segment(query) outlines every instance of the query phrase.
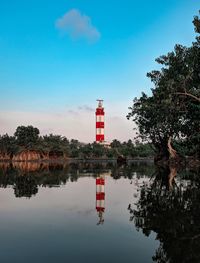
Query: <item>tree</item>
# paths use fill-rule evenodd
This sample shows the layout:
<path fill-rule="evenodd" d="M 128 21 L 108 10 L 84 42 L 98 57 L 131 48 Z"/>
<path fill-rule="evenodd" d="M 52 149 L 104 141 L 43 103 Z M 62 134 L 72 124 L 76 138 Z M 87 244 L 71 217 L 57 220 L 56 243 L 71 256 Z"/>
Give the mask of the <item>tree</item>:
<path fill-rule="evenodd" d="M 105 157 L 105 154 L 106 150 L 104 146 L 105 145 L 102 145 L 98 143 L 94 142 L 92 145 L 92 149 L 93 157 L 98 157 L 96 158 Z"/>
<path fill-rule="evenodd" d="M 138 126 L 140 137 L 144 140 L 152 142 L 157 153 L 157 160 L 162 159 L 169 159 L 169 142 L 170 138 L 175 139 L 185 138 L 192 147 L 195 145 L 200 145 L 200 136 L 199 138 L 200 124 L 199 120 L 200 112 L 200 105 L 198 99 L 200 95 L 200 38 L 198 35 L 195 42 L 188 48 L 181 45 L 176 45 L 174 51 L 158 58 L 155 60 L 163 67 L 159 70 L 155 70 L 147 74 L 153 83 L 152 96 L 147 96 L 144 92 L 140 98 L 135 98 L 133 102 L 133 106 L 129 108 L 130 112 L 127 116 L 128 119 L 133 119 Z M 195 17 L 193 22 L 195 27 L 195 31 L 199 34 L 199 18 Z M 200 148 L 195 146 L 193 154 L 200 156 L 199 152 Z M 185 94 L 190 94 L 189 96 L 185 96 Z"/>
<path fill-rule="evenodd" d="M 152 142 L 156 151 L 158 159 L 169 159 L 169 154 L 167 144 L 170 136 L 175 137 L 179 135 L 179 128 L 181 125 L 180 121 L 179 116 L 172 114 L 175 106 L 170 105 L 172 98 L 170 100 L 167 93 L 159 92 L 155 93 L 154 91 L 154 96 L 148 97 L 144 92 L 139 99 L 135 98 L 132 109 L 130 108 L 131 111 L 126 118 L 130 119 L 131 117 L 138 127 L 141 139 L 144 141 Z"/>
<path fill-rule="evenodd" d="M 12 155 L 16 153 L 18 149 L 18 145 L 17 147 L 15 140 L 15 137 L 11 136 L 10 136 L 7 134 L 6 134 L 2 136 L 0 134 L 0 153 L 10 155 Z"/>
<path fill-rule="evenodd" d="M 121 142 L 119 140 L 115 139 L 111 142 L 111 147 L 113 148 L 117 148 L 121 147 Z"/>
<path fill-rule="evenodd" d="M 70 142 L 69 146 L 70 148 L 70 153 L 71 157 L 75 158 L 79 157 L 79 154 L 80 150 L 79 150 L 81 145 L 78 140 L 72 139 Z"/>
<path fill-rule="evenodd" d="M 14 134 L 15 138 L 16 136 L 16 141 L 19 146 L 22 146 L 26 148 L 27 149 L 32 149 L 34 146 L 38 141 L 39 137 L 39 133 L 40 133 L 38 128 L 34 128 L 33 126 L 18 126 Z"/>

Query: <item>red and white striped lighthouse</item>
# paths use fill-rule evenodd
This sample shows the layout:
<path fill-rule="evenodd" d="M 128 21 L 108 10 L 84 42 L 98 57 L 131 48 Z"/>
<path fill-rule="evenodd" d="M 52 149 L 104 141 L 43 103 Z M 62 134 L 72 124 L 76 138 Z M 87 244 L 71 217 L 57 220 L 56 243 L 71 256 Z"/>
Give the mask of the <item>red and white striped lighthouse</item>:
<path fill-rule="evenodd" d="M 104 142 L 105 138 L 104 137 L 104 114 L 105 116 L 103 105 L 103 100 L 98 99 L 97 102 L 98 100 L 98 107 L 96 109 L 96 141 L 97 143 L 101 143 Z"/>
<path fill-rule="evenodd" d="M 99 222 L 96 224 L 103 224 L 104 221 L 103 214 L 105 210 L 105 180 L 104 175 L 100 175 L 100 176 L 96 178 L 96 208 L 99 218 Z"/>

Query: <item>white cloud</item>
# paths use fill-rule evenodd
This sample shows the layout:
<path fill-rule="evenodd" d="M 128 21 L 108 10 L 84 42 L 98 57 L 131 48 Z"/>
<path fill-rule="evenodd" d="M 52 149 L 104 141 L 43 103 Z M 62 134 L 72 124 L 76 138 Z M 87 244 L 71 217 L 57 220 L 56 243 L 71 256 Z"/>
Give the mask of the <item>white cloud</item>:
<path fill-rule="evenodd" d="M 91 112 L 95 112 L 95 109 L 87 105 L 82 105 L 84 106 L 79 106 L 78 109 L 81 110 Z"/>
<path fill-rule="evenodd" d="M 89 42 L 93 42 L 97 41 L 100 37 L 100 34 L 98 30 L 92 25 L 90 17 L 87 16 L 83 14 L 78 10 L 76 9 L 72 9 L 63 15 L 61 18 L 57 19 L 56 24 L 55 22 L 56 27 L 62 34 L 66 34 L 70 35 L 71 38 L 75 39 L 84 38 L 88 40 Z"/>

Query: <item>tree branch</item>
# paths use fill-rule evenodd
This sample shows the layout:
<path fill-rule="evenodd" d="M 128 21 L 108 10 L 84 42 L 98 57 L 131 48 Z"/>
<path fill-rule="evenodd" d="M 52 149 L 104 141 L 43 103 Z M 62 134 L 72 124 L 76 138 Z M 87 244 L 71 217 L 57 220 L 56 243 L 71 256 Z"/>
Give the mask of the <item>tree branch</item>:
<path fill-rule="evenodd" d="M 200 98 L 196 96 L 186 92 L 182 93 L 184 92 L 175 92 L 177 93 L 175 94 L 188 96 L 200 102 Z"/>

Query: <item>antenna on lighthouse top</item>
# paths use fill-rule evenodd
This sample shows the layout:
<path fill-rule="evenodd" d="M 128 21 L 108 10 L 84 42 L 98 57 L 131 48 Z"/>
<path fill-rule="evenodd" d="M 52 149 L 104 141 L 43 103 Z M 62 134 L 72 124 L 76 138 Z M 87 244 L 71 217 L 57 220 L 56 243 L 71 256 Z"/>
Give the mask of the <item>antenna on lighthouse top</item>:
<path fill-rule="evenodd" d="M 101 108 L 102 108 L 103 104 L 103 100 L 101 99 L 97 99 L 98 103 L 98 107 Z"/>

